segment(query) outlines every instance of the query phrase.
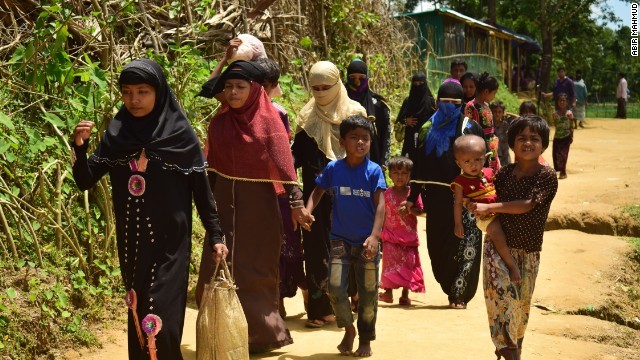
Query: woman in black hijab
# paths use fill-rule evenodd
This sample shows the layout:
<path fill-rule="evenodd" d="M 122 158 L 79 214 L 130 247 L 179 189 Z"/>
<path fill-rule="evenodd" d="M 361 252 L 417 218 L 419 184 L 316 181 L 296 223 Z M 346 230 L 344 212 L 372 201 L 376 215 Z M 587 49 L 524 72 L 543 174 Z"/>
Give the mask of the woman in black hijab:
<path fill-rule="evenodd" d="M 372 91 L 369 86 L 369 79 L 368 68 L 365 62 L 359 59 L 353 59 L 347 67 L 347 77 L 345 85 L 349 98 L 359 103 L 365 108 L 368 118 L 374 121 L 375 133 L 372 137 L 369 156 L 371 161 L 376 163 L 385 169 L 390 156 L 391 141 L 390 110 L 382 96 Z"/>
<path fill-rule="evenodd" d="M 403 102 L 396 121 L 405 125 L 405 129 L 404 140 L 401 154 L 410 157 L 415 163 L 416 135 L 421 127 L 431 116 L 435 111 L 435 101 L 431 92 L 426 82 L 426 75 L 422 72 L 417 72 L 412 78 L 412 82 L 409 96 Z"/>
<path fill-rule="evenodd" d="M 74 130 L 73 153 L 73 176 L 80 190 L 88 190 L 108 171 L 111 180 L 113 204 L 116 221 L 116 235 L 121 272 L 126 290 L 125 301 L 130 310 L 128 321 L 129 359 L 136 359 L 182 359 L 180 348 L 185 313 L 189 264 L 191 249 L 192 197 L 208 235 L 207 241 L 218 262 L 227 254 L 206 172 L 207 164 L 196 135 L 170 88 L 159 65 L 151 60 L 141 59 L 133 61 L 123 68 L 119 81 L 123 105 L 110 123 L 94 153 L 87 157 L 90 134 L 94 124 L 88 121 L 81 121 Z"/>
<path fill-rule="evenodd" d="M 463 88 L 458 82 L 445 80 L 438 90 L 438 109 L 421 129 L 411 176 L 411 191 L 406 205 L 398 211 L 408 212 L 421 194 L 427 217 L 427 247 L 434 276 L 444 292 L 448 295 L 449 306 L 454 309 L 463 309 L 476 293 L 479 277 L 482 242 L 482 232 L 477 228 L 473 215 L 464 208 L 463 213 L 464 238 L 459 238 L 454 234 L 453 194 L 449 185 L 460 172 L 453 153 L 453 144 L 456 138 L 469 134 L 482 136 L 482 127 L 474 121 L 465 117 L 462 112 Z"/>

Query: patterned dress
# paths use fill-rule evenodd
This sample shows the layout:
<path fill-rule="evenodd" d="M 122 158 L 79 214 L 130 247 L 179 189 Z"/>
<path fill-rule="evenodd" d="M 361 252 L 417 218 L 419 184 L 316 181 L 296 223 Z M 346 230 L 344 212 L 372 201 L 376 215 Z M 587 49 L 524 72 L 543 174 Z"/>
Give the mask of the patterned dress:
<path fill-rule="evenodd" d="M 552 153 L 554 169 L 562 174 L 566 174 L 566 167 L 570 146 L 573 141 L 573 130 L 571 124 L 571 120 L 573 117 L 572 111 L 568 110 L 563 114 L 559 113 L 559 110 L 553 113 L 553 118 L 555 126 L 555 133 L 553 142 Z"/>
<path fill-rule="evenodd" d="M 500 167 L 500 162 L 498 159 L 498 148 L 499 140 L 495 133 L 495 131 L 492 112 L 487 102 L 483 102 L 482 104 L 476 103 L 476 99 L 473 99 L 466 104 L 464 111 L 464 115 L 474 120 L 482 126 L 484 138 L 491 153 L 487 158 L 488 164 L 496 173 Z"/>
<path fill-rule="evenodd" d="M 385 191 L 385 222 L 381 237 L 384 247 L 382 258 L 383 262 L 382 266 L 381 285 L 382 289 L 396 289 L 401 287 L 406 288 L 414 292 L 425 292 L 424 280 L 418 250 L 419 242 L 417 228 L 417 218 L 414 214 L 400 215 L 397 210 L 401 202 L 405 201 L 407 197 L 399 196 L 392 187 Z M 423 206 L 419 197 L 415 205 L 422 210 Z"/>
<path fill-rule="evenodd" d="M 492 340 L 496 349 L 508 348 L 520 348 L 528 322 L 532 297 L 539 267 L 544 228 L 551 203 L 556 193 L 558 184 L 554 170 L 547 166 L 541 166 L 537 173 L 532 176 L 517 178 L 513 173 L 517 164 L 511 164 L 502 168 L 495 178 L 495 184 L 500 202 L 531 199 L 536 205 L 531 211 L 521 214 L 499 214 L 503 230 L 511 253 L 521 273 L 521 283 L 516 285 L 511 283 L 508 269 L 489 237 L 485 237 L 483 263 L 483 288 Z"/>

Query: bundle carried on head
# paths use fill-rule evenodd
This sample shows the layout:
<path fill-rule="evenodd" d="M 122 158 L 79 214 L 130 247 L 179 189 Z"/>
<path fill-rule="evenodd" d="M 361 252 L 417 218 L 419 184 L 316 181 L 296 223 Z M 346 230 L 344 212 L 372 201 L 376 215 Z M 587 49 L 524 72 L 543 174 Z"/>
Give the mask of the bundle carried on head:
<path fill-rule="evenodd" d="M 229 64 L 239 60 L 249 61 L 253 61 L 262 58 L 267 58 L 267 57 L 263 43 L 257 38 L 255 36 L 248 34 L 241 34 L 237 36 L 242 42 L 233 55 L 228 61 Z"/>

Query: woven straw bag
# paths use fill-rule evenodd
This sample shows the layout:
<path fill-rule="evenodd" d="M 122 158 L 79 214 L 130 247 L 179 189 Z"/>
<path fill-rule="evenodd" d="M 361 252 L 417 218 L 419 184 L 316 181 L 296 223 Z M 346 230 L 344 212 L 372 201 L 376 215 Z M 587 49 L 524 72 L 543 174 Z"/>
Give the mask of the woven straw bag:
<path fill-rule="evenodd" d="M 232 279 L 225 260 L 218 262 L 210 283 L 206 284 L 198 314 L 196 325 L 196 360 L 236 360 L 249 359 L 248 342 L 248 325 Z M 221 263 L 223 268 L 217 274 Z"/>

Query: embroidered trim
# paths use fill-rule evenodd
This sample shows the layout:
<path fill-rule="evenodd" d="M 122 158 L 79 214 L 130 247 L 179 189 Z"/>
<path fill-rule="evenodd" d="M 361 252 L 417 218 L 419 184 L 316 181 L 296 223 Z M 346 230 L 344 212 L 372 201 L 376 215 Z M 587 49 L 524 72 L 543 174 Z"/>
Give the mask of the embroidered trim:
<path fill-rule="evenodd" d="M 175 170 L 187 175 L 193 172 L 202 172 L 207 170 L 208 164 L 205 160 L 202 166 L 193 167 L 188 169 L 182 168 L 177 165 L 164 162 L 160 157 L 149 151 L 145 149 L 146 154 L 149 159 L 153 159 L 158 161 L 162 164 L 162 168 L 168 170 Z M 98 157 L 94 152 L 89 158 L 96 162 L 101 163 L 105 163 L 109 166 L 114 167 L 112 166 L 124 165 L 128 164 L 129 161 L 137 156 L 140 152 L 136 152 L 123 158 L 117 159 L 112 160 L 108 158 Z"/>

